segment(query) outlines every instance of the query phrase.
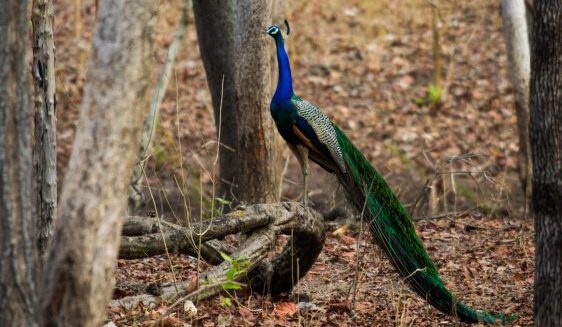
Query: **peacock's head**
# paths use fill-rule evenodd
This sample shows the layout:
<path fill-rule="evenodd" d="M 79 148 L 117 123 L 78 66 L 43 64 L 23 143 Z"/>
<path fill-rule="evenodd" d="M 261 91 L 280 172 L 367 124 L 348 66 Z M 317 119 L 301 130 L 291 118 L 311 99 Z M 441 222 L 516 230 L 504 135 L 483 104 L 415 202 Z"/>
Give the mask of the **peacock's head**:
<path fill-rule="evenodd" d="M 276 25 L 271 25 L 266 31 L 266 33 L 275 38 L 280 32 L 280 28 Z"/>
<path fill-rule="evenodd" d="M 276 25 L 271 25 L 266 31 L 266 33 L 274 38 L 282 37 L 281 36 L 281 31 L 280 27 Z M 286 28 L 286 34 L 289 35 L 290 31 L 290 27 L 287 20 L 284 21 Z"/>

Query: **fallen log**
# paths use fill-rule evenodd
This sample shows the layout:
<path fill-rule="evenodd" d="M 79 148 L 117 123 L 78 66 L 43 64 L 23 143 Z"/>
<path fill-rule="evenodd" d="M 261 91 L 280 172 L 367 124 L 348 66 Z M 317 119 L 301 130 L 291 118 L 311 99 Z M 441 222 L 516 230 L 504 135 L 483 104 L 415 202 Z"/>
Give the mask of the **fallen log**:
<path fill-rule="evenodd" d="M 132 308 L 142 303 L 146 306 L 154 306 L 162 302 L 170 302 L 176 300 L 200 300 L 216 295 L 225 289 L 226 283 L 237 283 L 249 286 L 255 292 L 262 292 L 274 294 L 290 291 L 310 269 L 320 253 L 324 244 L 325 234 L 322 216 L 318 213 L 297 203 L 287 202 L 279 204 L 259 204 L 240 207 L 229 213 L 212 220 L 192 224 L 188 228 L 153 218 L 130 217 L 126 219 L 124 230 L 125 234 L 132 235 L 123 237 L 119 254 L 120 258 L 136 258 L 165 253 L 167 247 L 169 252 L 182 253 L 197 257 L 199 253 L 198 243 L 201 244 L 201 258 L 211 264 L 217 264 L 197 280 L 165 286 L 159 289 L 158 295 L 144 294 L 130 296 L 112 301 L 111 305 Z M 250 234 L 239 249 L 228 247 L 215 239 L 240 232 L 244 232 Z M 282 234 L 291 236 L 282 252 L 272 260 L 268 260 L 269 252 L 275 247 L 277 237 Z M 228 273 L 233 266 L 233 262 L 243 263 L 243 270 L 228 278 Z M 230 259 L 225 262 L 218 251 L 228 253 Z M 140 235 L 140 231 L 149 233 Z"/>

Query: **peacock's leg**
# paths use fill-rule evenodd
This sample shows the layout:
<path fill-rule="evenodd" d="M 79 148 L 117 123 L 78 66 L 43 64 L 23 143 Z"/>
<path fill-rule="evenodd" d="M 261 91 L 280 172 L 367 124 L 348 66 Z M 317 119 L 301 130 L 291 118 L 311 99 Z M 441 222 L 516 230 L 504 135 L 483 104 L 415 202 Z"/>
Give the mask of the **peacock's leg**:
<path fill-rule="evenodd" d="M 308 207 L 308 176 L 310 173 L 309 163 L 308 156 L 308 151 L 309 151 L 307 147 L 302 145 L 298 145 L 296 146 L 299 158 L 299 163 L 301 164 L 303 179 L 304 188 L 303 193 L 303 203 L 305 207 Z"/>

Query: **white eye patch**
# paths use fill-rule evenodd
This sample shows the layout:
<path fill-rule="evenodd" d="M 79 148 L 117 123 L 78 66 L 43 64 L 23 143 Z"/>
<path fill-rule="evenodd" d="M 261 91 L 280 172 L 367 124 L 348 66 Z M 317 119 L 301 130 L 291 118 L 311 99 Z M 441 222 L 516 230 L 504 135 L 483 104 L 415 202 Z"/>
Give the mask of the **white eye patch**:
<path fill-rule="evenodd" d="M 275 34 L 279 32 L 279 28 L 277 26 L 274 26 L 270 27 L 267 31 L 268 34 Z"/>

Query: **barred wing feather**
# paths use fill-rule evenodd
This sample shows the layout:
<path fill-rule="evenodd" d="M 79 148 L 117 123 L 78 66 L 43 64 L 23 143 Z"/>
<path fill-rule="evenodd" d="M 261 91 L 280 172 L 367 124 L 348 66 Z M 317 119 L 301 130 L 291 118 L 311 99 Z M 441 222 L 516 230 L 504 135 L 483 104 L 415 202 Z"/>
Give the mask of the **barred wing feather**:
<path fill-rule="evenodd" d="M 295 96 L 290 100 L 296 108 L 299 115 L 305 119 L 315 132 L 318 138 L 328 149 L 332 157 L 337 164 L 342 173 L 346 173 L 346 168 L 341 149 L 338 143 L 336 133 L 332 123 L 328 117 L 317 107 L 310 103 Z"/>

